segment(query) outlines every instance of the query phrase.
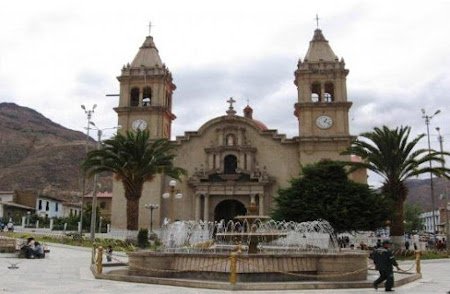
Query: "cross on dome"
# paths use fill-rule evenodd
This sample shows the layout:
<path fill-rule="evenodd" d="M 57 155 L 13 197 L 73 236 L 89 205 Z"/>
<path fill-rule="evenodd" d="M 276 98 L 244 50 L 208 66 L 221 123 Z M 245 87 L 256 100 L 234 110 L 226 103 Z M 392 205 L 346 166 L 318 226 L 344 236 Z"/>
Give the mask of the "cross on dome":
<path fill-rule="evenodd" d="M 233 103 L 237 102 L 232 98 L 234 97 L 230 97 L 226 102 L 230 104 L 229 109 L 225 112 L 229 115 L 235 115 L 236 113 L 236 112 L 233 107 Z"/>
<path fill-rule="evenodd" d="M 232 98 L 234 97 L 230 97 L 228 101 L 227 99 L 227 103 L 231 104 L 230 105 L 229 108 L 230 110 L 233 109 L 233 103 L 237 102 Z"/>

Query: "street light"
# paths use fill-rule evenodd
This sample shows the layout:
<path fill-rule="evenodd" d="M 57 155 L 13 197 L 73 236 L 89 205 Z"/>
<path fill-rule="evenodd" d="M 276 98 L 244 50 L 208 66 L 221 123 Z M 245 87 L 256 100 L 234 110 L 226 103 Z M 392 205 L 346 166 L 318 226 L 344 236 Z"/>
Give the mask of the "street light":
<path fill-rule="evenodd" d="M 88 150 L 89 134 L 91 122 L 92 115 L 94 111 L 97 106 L 95 103 L 92 108 L 93 109 L 87 110 L 84 105 L 81 105 L 81 107 L 84 111 L 87 117 L 87 126 L 86 131 L 87 129 L 86 135 L 85 150 L 85 154 L 87 154 Z M 82 188 L 81 199 L 80 220 L 79 233 L 82 234 L 83 220 L 83 216 L 84 210 L 83 208 L 84 204 L 85 184 L 85 176 L 83 173 L 82 178 Z"/>
<path fill-rule="evenodd" d="M 175 193 L 176 181 L 174 180 L 170 180 L 169 183 L 169 192 L 163 193 L 162 198 L 165 199 L 169 199 L 170 201 L 170 207 L 169 220 L 173 222 L 174 222 L 174 199 L 180 199 L 184 196 L 179 192 Z"/>
<path fill-rule="evenodd" d="M 434 195 L 433 176 L 431 170 L 430 172 L 430 189 L 432 204 L 432 217 L 433 231 L 434 241 L 436 241 L 436 230 L 435 209 L 435 202 Z M 431 148 L 430 139 L 429 128 L 430 120 L 436 115 L 440 113 L 440 110 L 436 110 L 434 114 L 430 116 L 430 115 L 426 114 L 426 113 L 425 109 L 422 109 L 422 118 L 424 118 L 427 129 L 428 146 L 428 150 L 429 156 L 431 153 Z M 430 159 L 429 163 L 430 169 L 432 168 L 432 162 Z"/>
<path fill-rule="evenodd" d="M 93 187 L 91 209 L 91 218 L 90 233 L 90 237 L 91 241 L 95 241 L 96 218 L 97 200 L 97 190 L 98 174 L 96 173 L 94 174 Z M 120 129 L 121 127 L 120 125 L 116 127 L 113 127 L 100 129 L 92 122 L 89 123 L 91 124 L 93 128 L 97 130 L 97 149 L 100 149 L 101 145 L 101 138 L 104 130 L 115 129 Z"/>
<path fill-rule="evenodd" d="M 445 196 L 446 201 L 445 203 L 446 223 L 446 246 L 448 254 L 450 254 L 450 227 L 449 216 L 448 212 L 449 208 L 448 206 L 449 204 L 449 200 L 447 191 L 447 187 L 445 184 L 444 192 L 442 196 Z M 436 129 L 438 133 L 438 140 L 440 145 L 440 149 L 442 162 L 442 168 L 445 168 L 445 161 L 443 151 L 443 138 L 440 132 L 440 128 L 436 126 Z"/>
<path fill-rule="evenodd" d="M 153 232 L 152 228 L 153 226 L 153 211 L 154 209 L 158 209 L 159 207 L 159 205 L 157 204 L 145 204 L 144 207 L 150 210 L 150 234 L 154 233 Z"/>

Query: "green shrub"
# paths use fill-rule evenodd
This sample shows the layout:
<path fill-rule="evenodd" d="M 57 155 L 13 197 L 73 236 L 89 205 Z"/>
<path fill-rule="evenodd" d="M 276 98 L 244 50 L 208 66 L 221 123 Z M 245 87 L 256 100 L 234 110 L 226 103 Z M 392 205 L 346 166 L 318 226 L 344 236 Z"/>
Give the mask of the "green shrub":
<path fill-rule="evenodd" d="M 148 229 L 143 229 L 141 228 L 138 233 L 137 238 L 137 244 L 139 248 L 146 248 L 149 246 L 148 235 Z"/>

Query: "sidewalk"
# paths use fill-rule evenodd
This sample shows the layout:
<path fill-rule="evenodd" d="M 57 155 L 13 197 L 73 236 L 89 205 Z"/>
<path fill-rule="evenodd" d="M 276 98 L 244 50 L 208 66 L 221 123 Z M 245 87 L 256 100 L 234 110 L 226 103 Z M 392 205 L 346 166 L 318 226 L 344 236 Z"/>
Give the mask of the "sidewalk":
<path fill-rule="evenodd" d="M 323 290 L 287 291 L 262 291 L 258 292 L 252 291 L 224 291 L 204 289 L 184 288 L 179 287 L 118 282 L 106 280 L 95 280 L 89 268 L 91 253 L 90 248 L 82 248 L 56 244 L 49 245 L 50 253 L 45 259 L 39 259 L 31 260 L 14 258 L 10 256 L 0 254 L 0 292 L 25 293 L 62 293 L 66 294 L 73 293 L 152 293 L 176 294 L 185 293 L 189 294 L 226 293 L 247 293 L 251 294 L 260 293 L 283 293 L 287 294 L 300 293 L 375 293 L 375 289 Z M 447 293 L 450 289 L 450 259 L 433 260 L 423 261 L 422 266 L 423 279 L 395 289 L 397 293 L 437 293 Z M 7 269 L 12 263 L 17 263 L 18 269 Z M 401 266 L 407 269 L 410 262 Z M 380 294 L 384 289 L 379 289 Z"/>

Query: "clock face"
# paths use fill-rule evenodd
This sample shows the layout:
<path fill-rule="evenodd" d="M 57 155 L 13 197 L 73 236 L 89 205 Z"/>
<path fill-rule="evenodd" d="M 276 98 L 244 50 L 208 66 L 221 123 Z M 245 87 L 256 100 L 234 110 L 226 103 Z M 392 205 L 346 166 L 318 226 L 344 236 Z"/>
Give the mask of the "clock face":
<path fill-rule="evenodd" d="M 136 130 L 141 130 L 141 131 L 146 129 L 147 127 L 147 123 L 146 121 L 141 119 L 136 119 L 138 120 L 133 121 L 132 126 L 133 130 L 138 131 Z"/>
<path fill-rule="evenodd" d="M 333 121 L 331 117 L 323 115 L 324 116 L 321 116 L 317 117 L 316 121 L 316 125 L 320 128 L 322 129 L 326 129 L 330 128 L 333 124 Z"/>

